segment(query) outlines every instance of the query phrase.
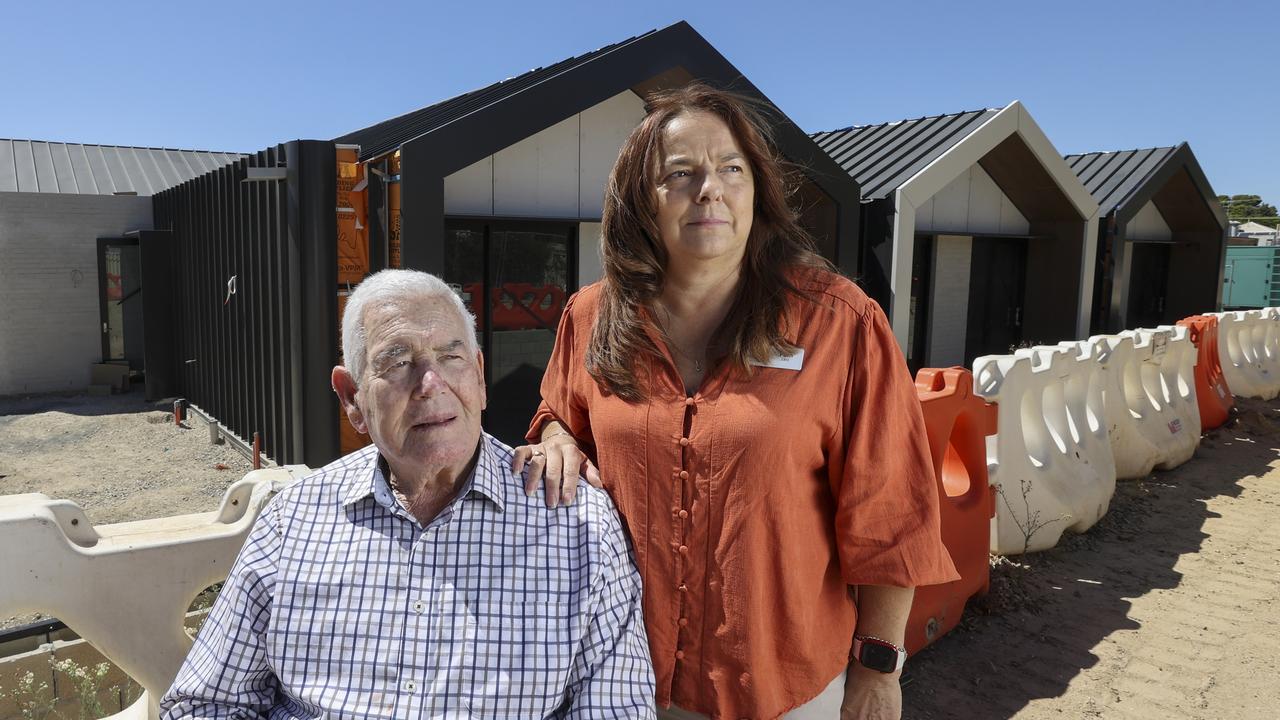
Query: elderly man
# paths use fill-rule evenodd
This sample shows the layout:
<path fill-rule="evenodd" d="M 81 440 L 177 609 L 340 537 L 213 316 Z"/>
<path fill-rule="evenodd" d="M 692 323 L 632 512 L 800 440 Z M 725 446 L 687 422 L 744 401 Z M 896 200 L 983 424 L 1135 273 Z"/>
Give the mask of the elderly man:
<path fill-rule="evenodd" d="M 374 445 L 342 458 L 280 493 L 259 517 L 189 657 L 162 703 L 165 718 L 269 717 L 274 718 L 362 717 L 653 718 L 653 681 L 641 611 L 641 587 L 619 519 L 604 491 L 582 484 L 583 502 L 554 511 L 523 492 L 523 478 L 511 475 L 511 449 L 481 431 L 481 412 L 486 404 L 482 357 L 475 347 L 474 319 L 446 283 L 417 271 L 387 270 L 367 278 L 349 298 L 341 327 L 346 364 L 333 369 L 332 385 L 354 427 L 371 435 Z"/>

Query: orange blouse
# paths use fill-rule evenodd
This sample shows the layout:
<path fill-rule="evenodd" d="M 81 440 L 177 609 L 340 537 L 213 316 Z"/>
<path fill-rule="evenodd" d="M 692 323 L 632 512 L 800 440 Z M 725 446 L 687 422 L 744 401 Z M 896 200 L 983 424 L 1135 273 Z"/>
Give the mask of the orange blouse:
<path fill-rule="evenodd" d="M 806 271 L 795 280 L 818 304 L 793 299 L 788 310 L 788 340 L 804 352 L 797 369 L 758 366 L 748 378 L 723 363 L 709 372 L 695 395 L 687 397 L 676 366 L 656 330 L 650 333 L 663 357 L 638 357 L 654 380 L 647 401 L 632 404 L 604 392 L 585 370 L 584 360 L 600 295 L 599 284 L 583 288 L 567 304 L 541 387 L 543 402 L 530 427 L 531 440 L 550 419 L 564 423 L 595 463 L 629 530 L 644 586 L 644 614 L 657 680 L 657 702 L 721 718 L 776 718 L 818 695 L 847 665 L 857 614 L 847 586 L 868 584 L 907 587 L 943 583 L 959 578 L 940 538 L 938 501 L 920 406 L 907 367 L 882 311 L 849 280 L 824 271 Z"/>

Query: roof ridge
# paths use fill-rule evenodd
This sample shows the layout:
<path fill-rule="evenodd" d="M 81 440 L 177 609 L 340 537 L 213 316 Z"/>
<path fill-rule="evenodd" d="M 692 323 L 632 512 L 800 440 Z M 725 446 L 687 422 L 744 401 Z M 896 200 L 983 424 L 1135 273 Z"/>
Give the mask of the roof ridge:
<path fill-rule="evenodd" d="M 0 141 L 17 142 L 40 143 L 55 145 L 112 148 L 142 150 L 157 150 L 179 152 L 188 152 L 212 154 L 237 155 L 246 156 L 252 154 L 238 151 L 212 150 L 204 150 L 198 149 L 124 145 L 97 143 L 88 143 L 22 138 L 6 138 L 0 137 Z"/>
<path fill-rule="evenodd" d="M 1168 146 L 1158 146 L 1152 147 L 1112 150 L 1094 151 L 1075 153 L 1067 153 L 1063 155 L 1064 158 L 1079 157 L 1090 155 L 1103 155 L 1123 153 L 1148 152 L 1158 150 L 1173 150 L 1177 148 L 1177 144 Z"/>
<path fill-rule="evenodd" d="M 502 79 L 407 111 L 340 135 L 335 139 L 339 140 L 379 126 L 389 126 L 397 121 L 406 119 L 432 109 L 461 100 L 468 97 L 482 94 L 527 76 L 563 65 L 568 65 L 585 58 L 603 53 L 656 33 L 667 28 L 652 28 L 642 33 L 612 43 L 543 65 L 526 70 Z"/>
<path fill-rule="evenodd" d="M 911 118 L 859 125 L 857 124 L 835 129 L 814 131 L 811 135 L 826 133 L 842 132 L 904 123 L 958 116 L 973 113 L 980 113 L 999 110 L 1003 108 L 982 108 L 923 116 L 916 118 Z"/>

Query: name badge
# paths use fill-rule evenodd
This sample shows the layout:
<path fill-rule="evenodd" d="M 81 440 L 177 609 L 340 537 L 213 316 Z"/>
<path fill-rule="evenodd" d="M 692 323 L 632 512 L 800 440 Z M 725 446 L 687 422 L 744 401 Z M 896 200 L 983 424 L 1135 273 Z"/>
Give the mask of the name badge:
<path fill-rule="evenodd" d="M 761 367 L 800 371 L 802 367 L 805 352 L 802 347 L 790 356 L 776 355 L 764 362 L 757 362 L 753 361 L 752 365 Z"/>

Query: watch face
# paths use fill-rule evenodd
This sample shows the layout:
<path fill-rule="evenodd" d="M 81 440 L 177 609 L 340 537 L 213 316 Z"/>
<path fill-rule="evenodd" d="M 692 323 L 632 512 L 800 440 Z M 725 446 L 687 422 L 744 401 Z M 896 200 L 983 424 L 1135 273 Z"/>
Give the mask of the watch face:
<path fill-rule="evenodd" d="M 897 669 L 898 655 L 896 650 L 877 643 L 865 641 L 861 644 L 860 662 L 866 667 L 883 672 L 893 672 Z"/>

